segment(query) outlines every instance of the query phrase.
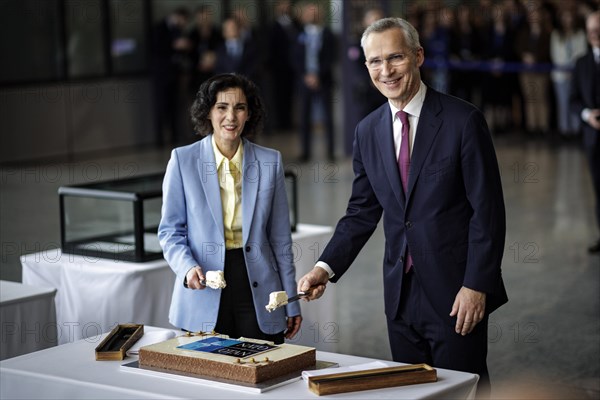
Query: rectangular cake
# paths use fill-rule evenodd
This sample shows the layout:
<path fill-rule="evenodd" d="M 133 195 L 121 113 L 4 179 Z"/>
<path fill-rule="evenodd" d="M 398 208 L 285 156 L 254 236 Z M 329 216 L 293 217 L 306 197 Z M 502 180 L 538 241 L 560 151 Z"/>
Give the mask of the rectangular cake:
<path fill-rule="evenodd" d="M 269 342 L 245 338 L 240 339 L 244 344 L 238 344 L 235 349 L 225 349 L 218 352 L 200 351 L 196 349 L 205 346 L 202 341 L 213 340 L 209 338 L 219 338 L 227 341 L 227 336 L 208 335 L 185 335 L 162 342 L 140 348 L 139 353 L 139 366 L 167 370 L 179 371 L 192 374 L 250 383 L 257 383 L 272 379 L 315 366 L 316 362 L 316 352 L 314 348 L 288 344 L 284 344 L 273 346 L 258 346 L 262 344 L 273 344 Z M 252 347 L 252 343 L 257 343 L 256 349 L 245 351 L 243 346 Z"/>

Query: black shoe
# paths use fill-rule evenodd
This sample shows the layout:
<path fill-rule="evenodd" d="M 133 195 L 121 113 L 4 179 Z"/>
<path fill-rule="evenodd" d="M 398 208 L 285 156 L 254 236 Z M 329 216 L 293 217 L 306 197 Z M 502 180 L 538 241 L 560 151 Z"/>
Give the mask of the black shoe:
<path fill-rule="evenodd" d="M 596 253 L 600 253 L 600 240 L 597 241 L 597 242 L 588 248 L 588 252 L 593 254 Z"/>

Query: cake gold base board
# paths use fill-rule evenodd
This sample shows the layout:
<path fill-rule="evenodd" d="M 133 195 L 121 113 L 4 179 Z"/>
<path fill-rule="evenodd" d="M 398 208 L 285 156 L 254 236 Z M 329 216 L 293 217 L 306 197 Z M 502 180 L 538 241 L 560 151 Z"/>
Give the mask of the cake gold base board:
<path fill-rule="evenodd" d="M 262 393 L 287 384 L 300 380 L 302 371 L 298 371 L 273 379 L 261 382 L 255 384 L 225 379 L 206 376 L 199 374 L 194 374 L 183 372 L 150 367 L 140 367 L 137 360 L 133 362 L 121 365 L 121 370 L 131 373 L 135 373 L 148 376 L 152 376 L 175 380 L 201 384 L 224 389 L 254 393 Z M 330 368 L 339 366 L 337 363 L 317 360 L 316 367 L 304 369 L 307 370 L 316 370 L 326 368 Z"/>

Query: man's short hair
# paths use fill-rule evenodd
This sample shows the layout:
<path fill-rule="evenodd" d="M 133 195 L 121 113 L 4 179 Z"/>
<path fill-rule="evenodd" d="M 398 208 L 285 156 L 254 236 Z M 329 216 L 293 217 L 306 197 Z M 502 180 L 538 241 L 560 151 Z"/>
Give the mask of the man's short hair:
<path fill-rule="evenodd" d="M 365 29 L 361 38 L 361 46 L 364 50 L 364 45 L 367 37 L 372 33 L 380 33 L 392 29 L 401 29 L 404 33 L 407 44 L 412 50 L 416 51 L 421 47 L 419 39 L 419 35 L 415 28 L 407 21 L 401 18 L 388 17 L 378 20 Z"/>

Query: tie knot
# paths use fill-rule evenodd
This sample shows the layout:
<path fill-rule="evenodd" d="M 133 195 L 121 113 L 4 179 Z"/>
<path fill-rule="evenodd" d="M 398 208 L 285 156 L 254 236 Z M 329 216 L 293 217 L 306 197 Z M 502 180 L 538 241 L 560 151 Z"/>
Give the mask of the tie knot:
<path fill-rule="evenodd" d="M 408 115 L 406 112 L 402 111 L 398 111 L 397 114 L 396 114 L 402 123 L 403 125 L 408 124 Z"/>

